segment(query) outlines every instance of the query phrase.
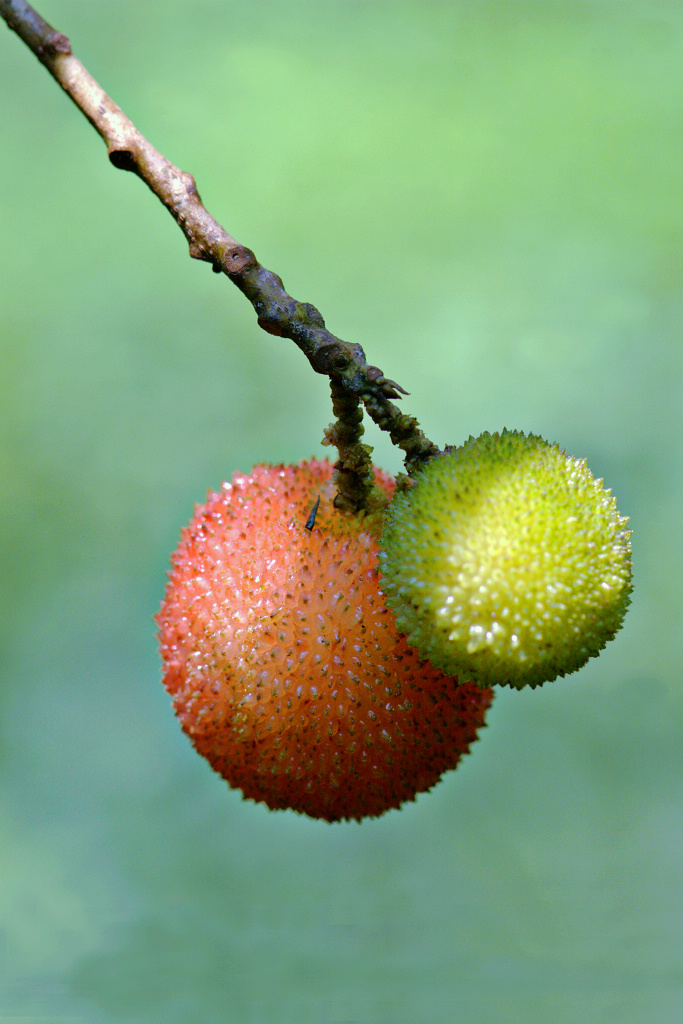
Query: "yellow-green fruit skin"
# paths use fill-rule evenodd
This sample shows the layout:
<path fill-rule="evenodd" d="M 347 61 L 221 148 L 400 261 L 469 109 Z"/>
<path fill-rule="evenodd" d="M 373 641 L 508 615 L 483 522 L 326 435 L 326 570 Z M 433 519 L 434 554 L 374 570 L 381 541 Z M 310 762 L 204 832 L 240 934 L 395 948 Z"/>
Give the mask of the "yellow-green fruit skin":
<path fill-rule="evenodd" d="M 396 494 L 385 518 L 380 557 L 383 593 L 409 643 L 443 672 L 465 675 L 483 685 L 535 686 L 577 670 L 603 649 L 622 625 L 632 589 L 630 533 L 610 493 L 581 460 L 570 457 L 557 446 L 535 435 L 506 430 L 481 436 L 432 459 L 418 475 L 413 486 Z"/>

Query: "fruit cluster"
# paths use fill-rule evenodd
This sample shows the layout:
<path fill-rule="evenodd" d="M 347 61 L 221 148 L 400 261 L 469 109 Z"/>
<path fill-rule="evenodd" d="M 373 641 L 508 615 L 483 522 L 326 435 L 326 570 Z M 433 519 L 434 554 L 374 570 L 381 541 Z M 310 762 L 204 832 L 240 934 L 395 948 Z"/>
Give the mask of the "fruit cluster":
<path fill-rule="evenodd" d="M 469 751 L 492 700 L 492 685 L 533 686 L 579 668 L 612 638 L 623 620 L 631 589 L 630 536 L 612 498 L 585 466 L 536 436 L 507 431 L 473 440 L 437 456 L 398 490 L 394 480 L 377 469 L 369 507 L 358 513 L 337 509 L 332 464 L 314 459 L 295 466 L 258 466 L 207 496 L 182 534 L 158 621 L 165 682 L 185 733 L 214 769 L 248 798 L 331 821 L 380 815 L 430 788 Z"/>

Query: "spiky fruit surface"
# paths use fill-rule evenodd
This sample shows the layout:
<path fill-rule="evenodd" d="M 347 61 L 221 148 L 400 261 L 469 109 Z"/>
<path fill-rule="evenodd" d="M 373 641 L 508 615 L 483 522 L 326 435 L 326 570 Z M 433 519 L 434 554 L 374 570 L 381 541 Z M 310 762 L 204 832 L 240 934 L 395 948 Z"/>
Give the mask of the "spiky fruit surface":
<path fill-rule="evenodd" d="M 505 431 L 478 437 L 428 463 L 411 489 L 396 496 L 388 512 L 382 540 L 382 587 L 399 626 L 419 652 L 444 671 L 465 676 L 486 685 L 535 686 L 578 669 L 599 652 L 621 627 L 631 590 L 630 534 L 613 498 L 591 474 L 584 460 L 576 460 L 536 435 Z"/>
<path fill-rule="evenodd" d="M 237 475 L 197 509 L 175 552 L 165 599 L 157 617 L 166 684 L 182 726 L 197 749 L 231 785 L 272 808 L 291 808 L 328 821 L 379 815 L 429 788 L 469 750 L 493 695 L 471 683 L 461 684 L 425 663 L 398 633 L 379 588 L 378 545 L 385 500 L 394 487 L 392 478 L 377 472 L 381 498 L 376 513 L 359 516 L 335 510 L 331 464 L 313 460 L 294 466 L 258 466 L 247 476 Z M 305 525 L 317 497 L 320 502 L 312 531 Z"/>

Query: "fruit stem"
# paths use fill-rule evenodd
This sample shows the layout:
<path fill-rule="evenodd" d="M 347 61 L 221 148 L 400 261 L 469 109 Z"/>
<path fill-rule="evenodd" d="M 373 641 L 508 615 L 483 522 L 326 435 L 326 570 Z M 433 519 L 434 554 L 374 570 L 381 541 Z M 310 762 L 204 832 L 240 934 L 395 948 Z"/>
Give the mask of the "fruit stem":
<path fill-rule="evenodd" d="M 370 416 L 381 429 L 388 432 L 393 443 L 404 451 L 406 472 L 413 477 L 417 471 L 436 455 L 440 453 L 440 449 L 423 433 L 416 418 L 403 413 L 392 402 L 377 402 L 373 395 L 364 396 L 365 406 Z"/>
<path fill-rule="evenodd" d="M 362 422 L 363 413 L 360 398 L 347 392 L 339 382 L 330 378 L 333 412 L 337 419 L 325 429 L 323 444 L 337 446 L 339 458 L 334 467 L 334 483 L 338 491 L 334 504 L 342 510 L 356 512 L 369 509 L 369 500 L 374 488 L 374 475 L 371 457 L 372 448 L 360 442 L 364 429 Z"/>

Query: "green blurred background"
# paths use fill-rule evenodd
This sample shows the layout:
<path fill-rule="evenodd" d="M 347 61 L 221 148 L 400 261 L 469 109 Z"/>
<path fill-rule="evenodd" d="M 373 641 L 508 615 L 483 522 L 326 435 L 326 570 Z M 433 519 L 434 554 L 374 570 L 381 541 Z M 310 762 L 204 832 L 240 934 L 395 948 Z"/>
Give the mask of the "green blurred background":
<path fill-rule="evenodd" d="M 335 334 L 363 344 L 370 360 L 412 392 L 403 404 L 439 444 L 507 426 L 538 432 L 587 460 L 632 518 L 636 589 L 624 630 L 604 654 L 578 674 L 531 693 L 500 692 L 473 754 L 431 793 L 379 820 L 333 826 L 244 802 L 196 756 L 174 720 L 160 677 L 153 620 L 179 530 L 208 488 L 261 460 L 288 461 L 325 453 L 319 442 L 330 413 L 327 384 L 291 344 L 260 332 L 246 299 L 205 265 L 190 260 L 177 226 L 137 179 L 110 167 L 102 142 L 14 34 L 0 31 L 0 502 L 2 607 L 0 617 L 0 1020 L 154 1024 L 380 1024 L 679 1023 L 683 1017 L 683 816 L 681 808 L 682 384 L 683 8 L 678 2 L 146 2 L 44 0 L 40 13 L 70 36 L 76 54 L 162 153 L 195 175 L 207 208 L 300 298 L 317 304 Z M 400 460 L 370 425 L 378 463 L 395 472 Z"/>

